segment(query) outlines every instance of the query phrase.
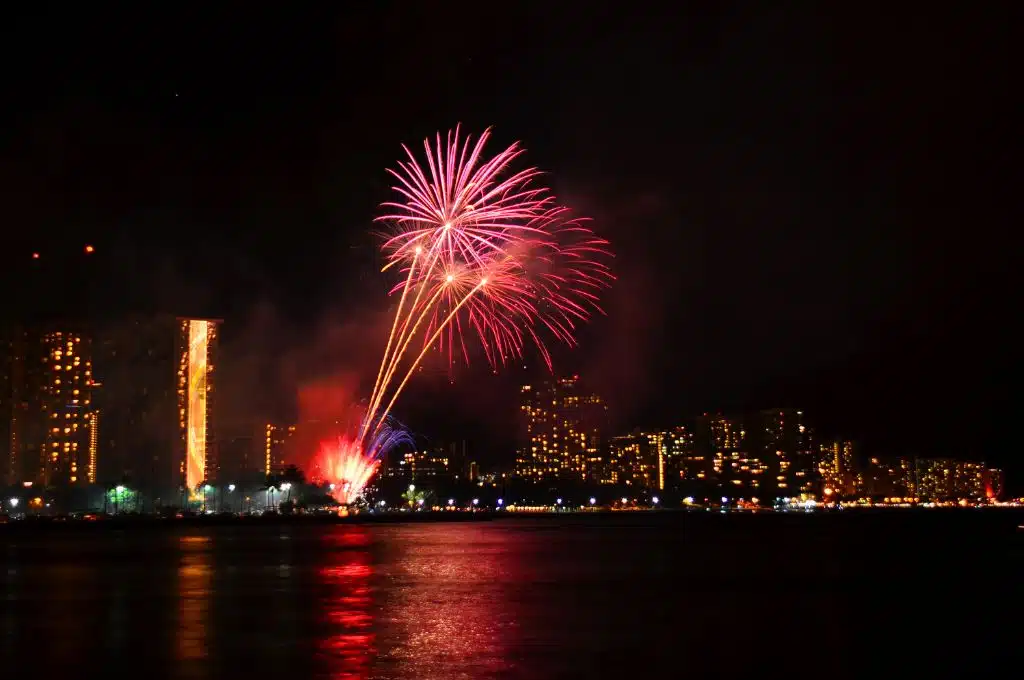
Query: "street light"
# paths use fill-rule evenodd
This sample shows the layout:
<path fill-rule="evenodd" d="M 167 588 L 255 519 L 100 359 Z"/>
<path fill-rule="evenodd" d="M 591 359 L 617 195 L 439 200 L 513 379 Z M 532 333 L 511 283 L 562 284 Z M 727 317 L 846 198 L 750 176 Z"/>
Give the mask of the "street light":
<path fill-rule="evenodd" d="M 234 492 L 236 488 L 236 485 L 234 484 L 229 484 L 227 488 L 228 488 L 229 493 L 232 492 Z"/>
<path fill-rule="evenodd" d="M 115 490 L 118 495 L 123 494 L 125 490 L 125 488 L 123 485 L 119 485 L 115 487 Z"/>
<path fill-rule="evenodd" d="M 596 504 L 596 498 L 594 497 L 590 497 L 589 502 L 591 506 L 592 506 Z"/>
<path fill-rule="evenodd" d="M 17 498 L 10 498 L 9 502 L 11 506 L 16 508 L 17 507 L 19 503 L 19 499 Z"/>
<path fill-rule="evenodd" d="M 654 496 L 652 499 L 652 503 L 656 506 L 659 502 L 659 498 L 658 496 Z"/>

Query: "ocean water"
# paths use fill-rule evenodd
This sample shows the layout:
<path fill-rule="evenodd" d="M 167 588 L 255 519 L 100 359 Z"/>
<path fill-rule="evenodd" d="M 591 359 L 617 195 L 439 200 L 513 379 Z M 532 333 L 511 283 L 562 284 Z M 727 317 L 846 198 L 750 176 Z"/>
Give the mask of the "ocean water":
<path fill-rule="evenodd" d="M 0 526 L 0 667 L 3 677 L 263 678 L 548 678 L 968 677 L 1020 667 L 1024 550 L 1024 518 L 1007 510 L 908 513 L 774 516 L 658 513 L 391 525 L 320 525 L 306 524 L 66 528 L 34 531 Z"/>

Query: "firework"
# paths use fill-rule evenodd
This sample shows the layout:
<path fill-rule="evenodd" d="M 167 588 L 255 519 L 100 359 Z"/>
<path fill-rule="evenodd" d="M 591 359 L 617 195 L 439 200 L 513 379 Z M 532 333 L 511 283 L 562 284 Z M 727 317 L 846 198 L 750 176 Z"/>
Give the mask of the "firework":
<path fill-rule="evenodd" d="M 381 456 L 391 448 L 411 441 L 405 431 L 386 424 L 379 431 L 377 436 L 365 443 L 340 436 L 336 441 L 322 443 L 317 463 L 324 480 L 332 485 L 332 496 L 340 503 L 347 505 L 353 503 L 361 497 L 367 484 L 380 465 Z"/>
<path fill-rule="evenodd" d="M 392 224 L 396 232 L 384 242 L 385 270 L 396 267 L 406 275 L 394 289 L 400 296 L 390 333 L 358 441 L 375 436 L 410 378 L 432 347 L 446 353 L 450 366 L 458 354 L 468 362 L 467 337 L 475 337 L 493 368 L 513 358 L 521 358 L 527 345 L 535 346 L 551 370 L 551 358 L 542 335 L 572 345 L 576 328 L 599 309 L 599 293 L 612 282 L 609 245 L 553 198 L 547 190 L 534 184 L 541 173 L 533 168 L 510 174 L 509 167 L 523 152 L 516 143 L 489 160 L 482 159 L 489 130 L 473 143 L 469 136 L 462 140 L 457 127 L 444 141 L 438 133 L 434 145 L 424 140 L 425 169 L 406 146 L 407 160 L 388 172 L 399 182 L 394 188 L 402 200 L 383 204 L 387 213 L 379 219 Z"/>

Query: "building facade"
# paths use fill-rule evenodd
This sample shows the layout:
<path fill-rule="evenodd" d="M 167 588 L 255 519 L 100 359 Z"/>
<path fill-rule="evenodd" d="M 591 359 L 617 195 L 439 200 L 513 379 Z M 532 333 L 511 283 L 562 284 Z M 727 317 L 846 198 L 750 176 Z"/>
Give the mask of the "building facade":
<path fill-rule="evenodd" d="M 178 327 L 176 318 L 168 315 L 134 316 L 98 328 L 94 346 L 96 374 L 103 386 L 95 398 L 101 414 L 101 425 L 98 438 L 100 455 L 99 476 L 104 483 L 125 483 L 153 500 L 174 498 L 176 489 L 180 486 L 177 452 L 176 380 L 178 367 L 176 348 Z"/>
<path fill-rule="evenodd" d="M 6 478 L 9 483 L 29 482 L 55 486 L 84 485 L 96 482 L 99 459 L 98 432 L 100 415 L 93 397 L 99 386 L 92 373 L 92 338 L 81 329 L 48 326 L 28 329 L 20 328 L 10 332 L 4 344 L 3 396 L 0 400 L 5 421 Z"/>
<path fill-rule="evenodd" d="M 559 478 L 583 481 L 598 481 L 602 476 L 602 437 L 607 431 L 607 406 L 601 397 L 585 389 L 578 376 L 574 376 L 521 387 L 520 422 L 520 445 L 517 452 L 516 473 L 522 478 L 536 481 Z"/>
<path fill-rule="evenodd" d="M 177 368 L 178 445 L 179 481 L 185 489 L 194 490 L 204 481 L 217 479 L 218 475 L 214 421 L 216 410 L 216 370 L 218 363 L 218 340 L 220 320 L 179 318 L 176 344 Z"/>

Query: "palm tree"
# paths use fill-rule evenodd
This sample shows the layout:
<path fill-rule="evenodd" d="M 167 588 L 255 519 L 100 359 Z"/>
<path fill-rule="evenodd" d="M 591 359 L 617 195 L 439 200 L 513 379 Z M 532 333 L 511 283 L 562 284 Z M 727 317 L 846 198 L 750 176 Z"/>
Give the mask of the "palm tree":
<path fill-rule="evenodd" d="M 272 499 L 273 493 L 281 486 L 281 478 L 278 474 L 271 473 L 266 476 L 265 485 L 263 488 L 267 494 L 267 508 L 270 508 L 272 504 Z"/>
<path fill-rule="evenodd" d="M 287 466 L 283 471 L 281 475 L 281 481 L 285 483 L 287 492 L 286 502 L 290 502 L 290 499 L 292 486 L 305 484 L 305 475 L 297 466 L 292 464 Z"/>

